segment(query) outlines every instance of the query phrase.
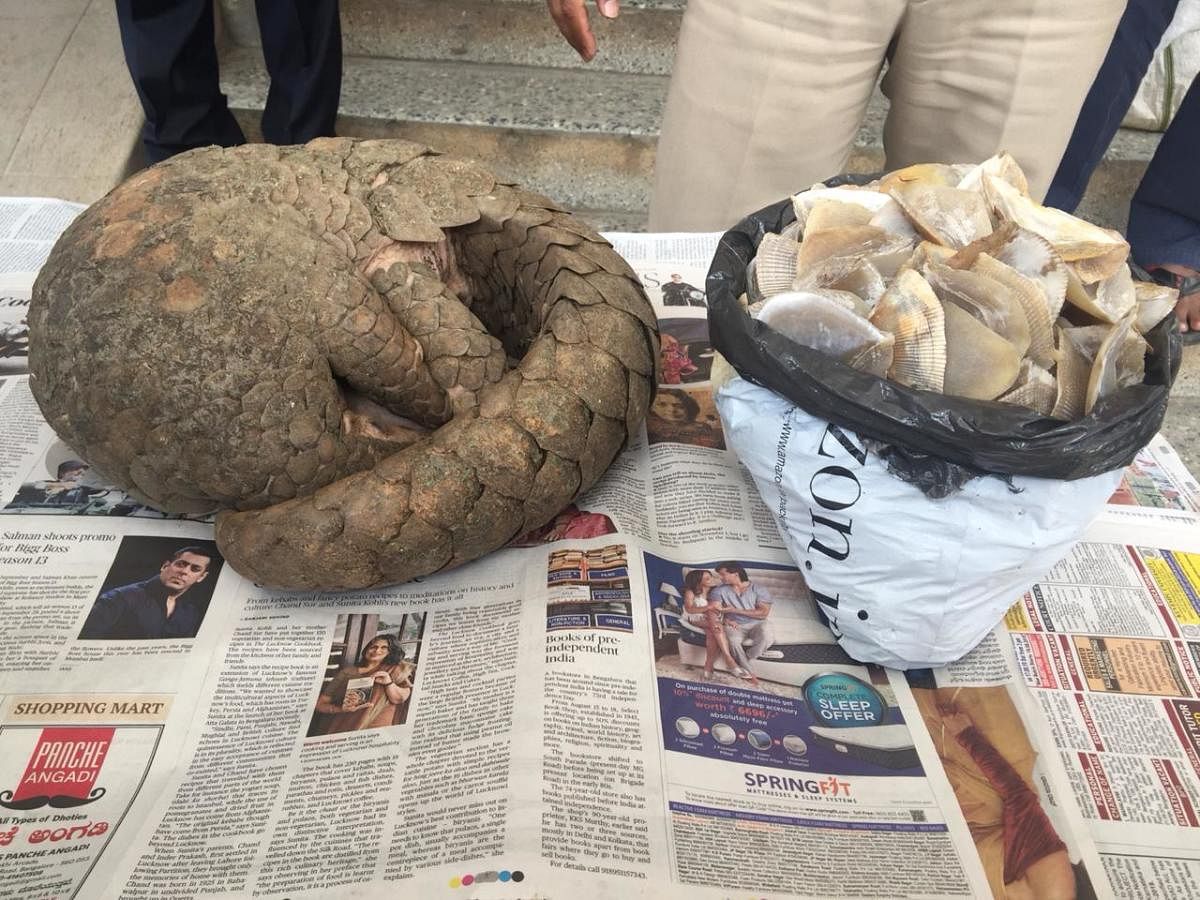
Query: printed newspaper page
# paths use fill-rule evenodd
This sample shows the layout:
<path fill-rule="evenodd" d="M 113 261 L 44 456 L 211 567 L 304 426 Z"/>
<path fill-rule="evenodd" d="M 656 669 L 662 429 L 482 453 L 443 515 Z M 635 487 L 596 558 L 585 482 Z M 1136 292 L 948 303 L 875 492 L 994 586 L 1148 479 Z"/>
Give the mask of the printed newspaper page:
<path fill-rule="evenodd" d="M 725 444 L 721 422 L 712 397 L 709 378 L 714 352 L 709 338 L 704 283 L 720 234 L 621 235 L 609 236 L 640 277 L 659 317 L 661 337 L 661 381 L 646 421 L 651 486 L 650 501 L 654 540 L 665 548 L 684 549 L 712 543 L 771 558 L 786 559 L 783 544 L 770 511 L 762 501 L 749 474 Z"/>
<path fill-rule="evenodd" d="M 733 891 L 780 897 L 969 897 L 986 895 L 986 876 L 926 734 L 911 731 L 897 704 L 916 709 L 903 682 L 846 660 L 830 664 L 828 645 L 809 645 L 807 659 L 767 659 L 753 680 L 700 676 L 704 666 L 655 631 L 657 593 L 646 579 L 672 577 L 677 571 L 619 533 L 512 550 L 413 586 L 340 594 L 269 593 L 243 582 L 204 686 L 187 748 L 171 781 L 124 855 L 95 879 L 109 897 L 170 897 L 209 894 L 391 897 L 399 887 L 422 897 L 726 897 Z M 745 573 L 785 607 L 804 598 L 798 572 L 760 564 Z"/>
<path fill-rule="evenodd" d="M 644 436 L 634 440 L 596 487 L 561 515 L 504 550 L 459 570 L 394 588 L 344 593 L 267 592 L 223 565 L 208 523 L 167 519 L 106 486 L 42 421 L 24 377 L 0 377 L 0 612 L 14 627 L 0 634 L 0 804 L 0 897 L 390 896 L 399 889 L 420 897 L 824 897 L 1127 896 L 1107 883 L 1147 885 L 1137 897 L 1192 876 L 1184 828 L 1163 821 L 1164 834 L 1125 833 L 1130 820 L 1099 816 L 1086 774 L 1103 771 L 1114 799 L 1162 812 L 1137 789 L 1180 781 L 1172 798 L 1197 804 L 1187 745 L 1141 745 L 1114 725 L 1103 750 L 1084 746 L 1089 768 L 1075 762 L 1052 713 L 1067 681 L 1032 688 L 1030 654 L 994 638 L 961 663 L 914 681 L 852 661 L 839 648 L 778 537 L 772 515 L 724 442 L 708 388 L 711 359 L 702 286 L 717 235 L 612 236 L 640 274 L 663 322 L 662 384 Z M 1048 576 L 1012 641 L 1067 636 L 1079 676 L 1115 680 L 1121 691 L 1071 685 L 1082 696 L 1191 703 L 1196 694 L 1195 545 L 1113 519 L 1092 543 L 1126 547 L 1135 534 L 1143 581 L 1104 574 L 1122 567 L 1094 548 Z M 1130 611 L 1108 594 L 1103 617 L 1073 589 L 1137 590 L 1146 589 Z M 1182 494 L 1185 484 L 1164 443 L 1147 457 L 1166 474 L 1150 480 Z M 1187 736 L 1192 721 L 1159 702 L 1170 731 Z"/>
<path fill-rule="evenodd" d="M 965 658 L 946 668 L 905 672 L 915 703 L 964 814 L 986 872 L 993 898 L 1037 896 L 1113 897 L 1100 854 L 1087 829 L 1061 760 L 1055 752 L 1043 715 L 1018 676 L 1007 635 L 999 628 Z"/>
<path fill-rule="evenodd" d="M 1171 522 L 1200 526 L 1200 481 L 1189 471 L 1170 444 L 1160 435 L 1154 438 L 1127 469 L 1121 484 L 1110 500 L 1104 516 L 1113 521 L 1134 523 Z"/>
<path fill-rule="evenodd" d="M 449 881 L 491 867 L 519 883 L 536 860 L 535 827 L 515 813 L 514 774 L 536 764 L 541 747 L 528 740 L 520 721 L 537 689 L 535 673 L 517 664 L 533 648 L 528 634 L 538 609 L 527 601 L 521 551 L 509 551 L 452 575 L 399 589 L 323 595 L 267 592 L 243 580 L 197 709 L 188 752 L 111 883 L 112 897 L 187 897 L 204 894 L 331 896 L 354 886 L 359 896 L 394 896 L 399 883 L 421 896 L 454 895 Z"/>
<path fill-rule="evenodd" d="M 0 278 L 10 279 L 14 283 L 25 281 L 31 284 L 34 277 L 43 264 L 56 240 L 75 217 L 84 209 L 85 205 L 56 199 L 34 198 L 0 197 Z"/>
<path fill-rule="evenodd" d="M 1101 851 L 1116 893 L 1122 897 L 1200 896 L 1200 685 L 1200 532 L 1194 526 L 1165 521 L 1157 527 L 1144 522 L 1134 529 L 1121 520 L 1097 522 L 1081 543 L 1010 611 L 1007 621 L 1018 670 L 1042 711 L 1077 800 Z"/>
<path fill-rule="evenodd" d="M 223 563 L 212 540 L 211 526 L 196 523 L 38 515 L 0 517 L 0 739 L 0 897 L 73 897 L 100 862 L 120 851 L 122 834 L 143 817 L 145 806 L 159 796 L 183 745 L 212 650 L 224 625 L 222 599 L 238 579 Z"/>
<path fill-rule="evenodd" d="M 61 232 L 85 207 L 80 204 L 57 200 L 29 198 L 0 198 L 0 377 L 10 373 L 27 371 L 28 333 L 26 314 L 33 281 Z"/>

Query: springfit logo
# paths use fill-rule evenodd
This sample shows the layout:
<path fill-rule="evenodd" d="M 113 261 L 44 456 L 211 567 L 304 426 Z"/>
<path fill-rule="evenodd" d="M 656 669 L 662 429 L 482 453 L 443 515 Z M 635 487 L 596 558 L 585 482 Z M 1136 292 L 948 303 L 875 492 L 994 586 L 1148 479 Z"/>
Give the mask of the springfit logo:
<path fill-rule="evenodd" d="M 834 797 L 851 797 L 851 783 L 832 775 L 820 779 L 772 775 L 747 771 L 743 773 L 745 787 L 753 793 L 777 792 L 782 793 L 798 793 L 812 795 L 822 795 Z"/>
<path fill-rule="evenodd" d="M 0 807 L 20 811 L 34 810 L 45 806 L 61 809 L 79 807 L 101 799 L 106 789 L 95 785 L 115 733 L 115 727 L 44 727 L 16 790 L 0 790 Z"/>

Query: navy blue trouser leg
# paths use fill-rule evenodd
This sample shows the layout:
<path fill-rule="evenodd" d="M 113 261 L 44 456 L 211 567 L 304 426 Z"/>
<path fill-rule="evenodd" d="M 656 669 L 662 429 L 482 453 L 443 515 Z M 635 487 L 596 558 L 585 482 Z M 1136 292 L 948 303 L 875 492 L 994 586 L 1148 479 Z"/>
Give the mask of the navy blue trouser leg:
<path fill-rule="evenodd" d="M 263 136 L 268 143 L 279 144 L 302 143 L 317 137 L 333 136 L 340 97 L 342 70 L 342 49 L 338 0 L 255 0 L 265 62 L 272 81 L 262 119 Z"/>
<path fill-rule="evenodd" d="M 115 0 L 126 61 L 146 117 L 143 142 L 148 160 L 155 163 L 179 152 L 213 144 L 236 146 L 246 141 L 221 92 L 214 35 L 213 0 Z M 262 119 L 264 138 L 272 144 L 292 144 L 334 134 L 342 74 L 342 51 L 338 0 L 256 0 L 264 57 L 272 81 Z"/>
<path fill-rule="evenodd" d="M 1157 46 L 1175 14 L 1178 0 L 1129 0 L 1107 55 L 1082 106 L 1073 134 L 1046 197 L 1045 204 L 1072 212 L 1080 201 L 1092 174 L 1115 135 L 1148 69 Z"/>
<path fill-rule="evenodd" d="M 115 0 L 125 59 L 145 114 L 143 142 L 149 162 L 157 162 L 179 152 L 212 144 L 232 146 L 246 142 L 243 133 L 228 109 L 224 95 L 220 93 L 214 31 L 212 0 Z"/>
<path fill-rule="evenodd" d="M 1200 177 L 1198 164 L 1200 141 L 1200 80 L 1195 80 L 1189 89 L 1177 114 L 1162 139 L 1132 200 L 1127 234 L 1135 261 L 1143 265 L 1177 264 L 1200 270 Z"/>

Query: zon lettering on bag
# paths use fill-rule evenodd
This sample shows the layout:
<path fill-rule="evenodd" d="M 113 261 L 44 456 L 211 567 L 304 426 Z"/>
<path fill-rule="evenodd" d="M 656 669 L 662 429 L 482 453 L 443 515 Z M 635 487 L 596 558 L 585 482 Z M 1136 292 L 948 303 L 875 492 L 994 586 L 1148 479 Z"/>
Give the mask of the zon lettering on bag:
<path fill-rule="evenodd" d="M 814 550 L 837 562 L 844 562 L 850 556 L 853 518 L 847 515 L 843 521 L 817 511 L 815 506 L 829 512 L 842 512 L 854 506 L 862 496 L 862 486 L 856 474 L 844 465 L 833 463 L 817 470 L 810 479 L 807 492 L 812 501 L 809 511 L 814 533 L 806 549 L 810 557 Z M 831 422 L 823 432 L 817 448 L 817 456 L 834 459 L 836 455 L 826 448 L 827 440 L 832 436 L 836 442 L 830 449 L 836 451 L 838 444 L 859 467 L 866 464 L 867 454 L 865 447 L 856 445 L 850 435 Z M 830 597 L 812 589 L 813 595 L 817 602 L 836 611 L 840 601 L 840 594 Z M 853 486 L 853 497 L 838 498 L 835 485 Z M 836 616 L 828 614 L 829 624 L 835 635 L 840 635 Z M 804 562 L 806 570 L 812 571 L 813 561 L 809 559 Z M 824 541 L 823 537 L 841 545 L 834 547 Z"/>

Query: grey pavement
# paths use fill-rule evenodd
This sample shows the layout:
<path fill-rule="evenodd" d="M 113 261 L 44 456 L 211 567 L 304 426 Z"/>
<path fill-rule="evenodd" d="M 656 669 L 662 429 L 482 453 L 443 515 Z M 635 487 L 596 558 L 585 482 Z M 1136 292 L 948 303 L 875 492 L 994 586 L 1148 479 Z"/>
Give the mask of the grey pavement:
<path fill-rule="evenodd" d="M 683 0 L 627 0 L 616 22 L 596 20 L 602 55 L 590 67 L 583 67 L 554 31 L 541 0 L 342 0 L 347 71 L 338 131 L 357 136 L 401 136 L 477 158 L 495 170 L 555 197 L 603 229 L 642 230 L 654 163 L 654 146 Z M 0 0 L 0 196 L 53 196 L 89 203 L 99 198 L 139 166 L 140 107 L 124 65 L 112 0 Z M 222 23 L 223 89 L 252 140 L 266 90 L 250 0 L 218 0 Z M 1157 135 L 1121 131 L 1091 183 L 1080 213 L 1106 226 L 1124 229 L 1128 200 L 1157 142 Z M 1187 348 L 1163 430 L 1192 470 L 1200 472 L 1200 347 Z M 881 130 L 887 101 L 875 94 L 849 167 L 855 171 L 877 170 L 882 164 Z"/>
<path fill-rule="evenodd" d="M 125 177 L 141 120 L 141 110 L 123 62 L 113 2 L 106 0 L 0 0 L 0 127 L 0 196 L 52 196 L 89 203 L 100 197 Z"/>

